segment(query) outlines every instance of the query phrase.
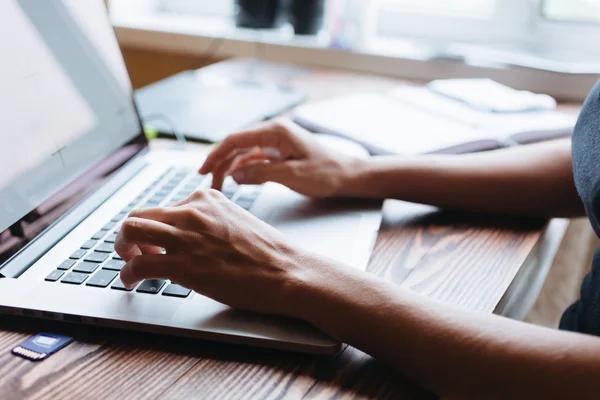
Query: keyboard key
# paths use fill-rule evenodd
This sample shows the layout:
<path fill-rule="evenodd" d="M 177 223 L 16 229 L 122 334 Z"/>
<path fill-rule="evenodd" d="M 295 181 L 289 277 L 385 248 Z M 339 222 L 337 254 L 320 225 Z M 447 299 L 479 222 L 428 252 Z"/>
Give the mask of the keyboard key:
<path fill-rule="evenodd" d="M 164 201 L 166 197 L 167 196 L 160 196 L 154 195 L 149 201 L 155 202 L 156 204 L 157 205 L 158 205 Z"/>
<path fill-rule="evenodd" d="M 199 175 L 194 177 L 187 182 L 186 186 L 193 186 L 197 187 L 201 184 L 202 184 L 205 178 L 205 176 L 201 176 Z"/>
<path fill-rule="evenodd" d="M 191 292 L 191 290 L 185 288 L 179 285 L 175 284 L 170 284 L 164 291 L 161 295 L 167 296 L 184 298 L 188 297 Z"/>
<path fill-rule="evenodd" d="M 108 286 L 115 278 L 117 276 L 118 272 L 107 270 L 100 270 L 85 284 L 88 286 L 99 287 L 104 288 Z"/>
<path fill-rule="evenodd" d="M 210 188 L 212 185 L 212 176 L 207 176 L 201 183 L 201 187 L 206 188 Z"/>
<path fill-rule="evenodd" d="M 85 261 L 96 263 L 101 263 L 105 261 L 109 256 L 109 254 L 105 253 L 95 252 L 91 252 L 85 259 Z"/>
<path fill-rule="evenodd" d="M 105 242 L 103 243 L 102 243 L 96 247 L 95 251 L 97 252 L 108 253 L 112 253 L 114 252 L 114 248 L 113 244 Z"/>
<path fill-rule="evenodd" d="M 116 271 L 120 271 L 126 263 L 125 262 L 121 260 L 116 260 L 115 259 L 108 261 L 103 267 L 103 269 L 111 270 Z"/>
<path fill-rule="evenodd" d="M 61 270 L 65 271 L 70 269 L 76 262 L 75 260 L 64 260 L 58 267 L 58 269 Z"/>
<path fill-rule="evenodd" d="M 45 279 L 45 281 L 54 282 L 58 281 L 58 280 L 63 276 L 64 272 L 59 270 L 53 270 Z"/>
<path fill-rule="evenodd" d="M 237 199 L 235 202 L 236 204 L 246 210 L 250 210 L 254 203 L 254 201 L 253 200 L 243 199 Z"/>
<path fill-rule="evenodd" d="M 95 240 L 87 240 L 81 247 L 81 249 L 89 250 L 90 249 L 96 245 L 97 241 Z"/>
<path fill-rule="evenodd" d="M 111 287 L 112 289 L 126 291 L 131 291 L 134 289 L 128 289 L 125 287 L 120 279 L 116 279 L 112 286 Z"/>
<path fill-rule="evenodd" d="M 123 260 L 120 255 L 116 254 L 114 254 L 113 257 L 113 259 L 118 260 Z"/>
<path fill-rule="evenodd" d="M 121 209 L 121 213 L 129 214 L 134 208 L 134 206 L 130 205 L 126 206 L 122 211 Z"/>
<path fill-rule="evenodd" d="M 236 199 L 235 203 L 242 202 L 249 202 L 251 203 L 255 201 L 256 197 L 254 196 L 248 195 L 244 195 L 240 194 Z"/>
<path fill-rule="evenodd" d="M 118 222 L 123 219 L 127 217 L 128 213 L 121 213 L 116 215 L 112 218 L 111 222 Z"/>
<path fill-rule="evenodd" d="M 105 242 L 110 243 L 115 243 L 117 236 L 117 234 L 115 233 L 111 233 L 110 235 L 105 238 Z"/>
<path fill-rule="evenodd" d="M 89 274 L 94 272 L 99 266 L 99 265 L 100 264 L 91 262 L 84 261 L 78 264 L 77 264 L 73 271 L 76 272 Z"/>
<path fill-rule="evenodd" d="M 261 186 L 257 185 L 241 185 L 240 184 L 238 193 L 240 194 L 240 197 L 247 197 L 256 198 L 260 192 L 262 188 Z"/>
<path fill-rule="evenodd" d="M 96 232 L 91 238 L 91 239 L 96 240 L 102 239 L 106 233 L 106 232 L 101 230 L 101 231 Z"/>
<path fill-rule="evenodd" d="M 75 259 L 77 260 L 82 258 L 87 252 L 88 251 L 80 249 L 76 251 L 70 256 L 71 259 Z"/>
<path fill-rule="evenodd" d="M 164 280 L 146 280 L 138 287 L 137 292 L 151 294 L 155 294 L 159 293 L 163 286 L 165 285 L 166 281 Z"/>
<path fill-rule="evenodd" d="M 173 197 L 176 198 L 185 198 L 189 197 L 192 193 L 191 191 L 189 192 L 184 192 L 180 191 Z"/>
<path fill-rule="evenodd" d="M 65 283 L 79 285 L 81 284 L 87 279 L 88 275 L 83 273 L 71 272 L 70 272 L 60 281 L 63 283 Z"/>
<path fill-rule="evenodd" d="M 116 227 L 116 223 L 114 222 L 110 222 L 108 223 L 102 227 L 102 230 L 105 231 L 109 231 Z"/>
<path fill-rule="evenodd" d="M 150 200 L 146 202 L 142 205 L 142 208 L 150 208 L 157 207 L 159 204 L 159 202 L 153 202 Z"/>

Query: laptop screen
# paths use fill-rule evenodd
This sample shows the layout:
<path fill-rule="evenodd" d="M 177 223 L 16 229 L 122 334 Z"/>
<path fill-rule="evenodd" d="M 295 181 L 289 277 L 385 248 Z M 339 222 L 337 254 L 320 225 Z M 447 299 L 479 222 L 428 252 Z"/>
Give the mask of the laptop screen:
<path fill-rule="evenodd" d="M 0 6 L 0 152 L 0 265 L 101 183 L 108 175 L 134 156 L 146 145 L 133 100 L 130 79 L 104 4 L 103 0 L 1 0 Z"/>

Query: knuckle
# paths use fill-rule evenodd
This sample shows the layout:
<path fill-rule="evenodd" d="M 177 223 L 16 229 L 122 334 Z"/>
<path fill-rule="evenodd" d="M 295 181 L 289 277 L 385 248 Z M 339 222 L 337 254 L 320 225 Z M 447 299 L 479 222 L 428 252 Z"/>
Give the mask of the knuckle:
<path fill-rule="evenodd" d="M 222 192 L 218 190 L 210 188 L 211 189 L 207 189 L 206 194 L 209 197 L 213 199 L 219 199 L 224 196 Z"/>
<path fill-rule="evenodd" d="M 128 217 L 133 218 L 138 217 L 140 215 L 141 211 L 142 210 L 138 208 L 131 211 L 130 212 L 128 215 Z"/>
<path fill-rule="evenodd" d="M 206 217 L 198 208 L 194 207 L 189 207 L 184 209 L 180 213 L 180 223 L 182 227 L 185 227 L 185 229 L 193 229 L 191 230 L 203 229 L 206 225 Z"/>
<path fill-rule="evenodd" d="M 132 235 L 139 225 L 139 223 L 136 219 L 128 218 L 122 223 L 121 227 L 120 232 L 125 240 L 129 239 Z"/>
<path fill-rule="evenodd" d="M 272 127 L 279 133 L 283 133 L 288 131 L 288 124 L 287 119 L 286 119 L 282 117 L 277 117 L 271 121 Z"/>
<path fill-rule="evenodd" d="M 202 199 L 206 197 L 206 195 L 207 189 L 198 189 L 193 192 L 191 196 L 192 199 Z"/>
<path fill-rule="evenodd" d="M 186 219 L 194 219 L 196 218 L 198 213 L 195 208 L 186 208 L 181 211 L 181 217 L 185 218 Z"/>

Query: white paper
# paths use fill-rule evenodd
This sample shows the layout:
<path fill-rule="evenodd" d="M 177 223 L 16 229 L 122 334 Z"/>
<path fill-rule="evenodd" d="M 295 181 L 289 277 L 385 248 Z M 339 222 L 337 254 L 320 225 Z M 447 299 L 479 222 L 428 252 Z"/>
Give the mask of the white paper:
<path fill-rule="evenodd" d="M 434 113 L 455 121 L 468 125 L 473 128 L 491 132 L 493 136 L 504 140 L 515 134 L 533 131 L 544 131 L 567 130 L 574 128 L 577 117 L 552 110 L 506 113 L 493 113 L 476 110 L 461 102 L 453 100 L 447 97 L 438 95 L 423 87 L 399 87 L 390 94 L 393 98 L 407 105 L 417 107 L 425 112 Z"/>
<path fill-rule="evenodd" d="M 307 105 L 296 108 L 295 119 L 302 124 L 302 120 L 327 133 L 337 134 L 399 154 L 419 154 L 431 152 L 465 143 L 490 138 L 488 132 L 443 118 L 395 100 L 389 96 L 378 94 L 359 94 L 355 95 Z"/>

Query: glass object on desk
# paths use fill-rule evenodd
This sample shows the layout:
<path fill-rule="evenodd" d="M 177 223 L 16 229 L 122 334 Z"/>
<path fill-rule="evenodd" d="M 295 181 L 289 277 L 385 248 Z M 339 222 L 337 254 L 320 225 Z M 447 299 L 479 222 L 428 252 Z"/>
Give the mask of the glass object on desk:
<path fill-rule="evenodd" d="M 285 23 L 284 4 L 284 0 L 236 0 L 235 22 L 237 27 L 256 29 L 272 29 L 281 27 Z"/>
<path fill-rule="evenodd" d="M 317 35 L 323 27 L 324 23 L 326 6 L 325 0 L 292 0 L 290 11 L 290 20 L 293 26 L 296 35 Z"/>

